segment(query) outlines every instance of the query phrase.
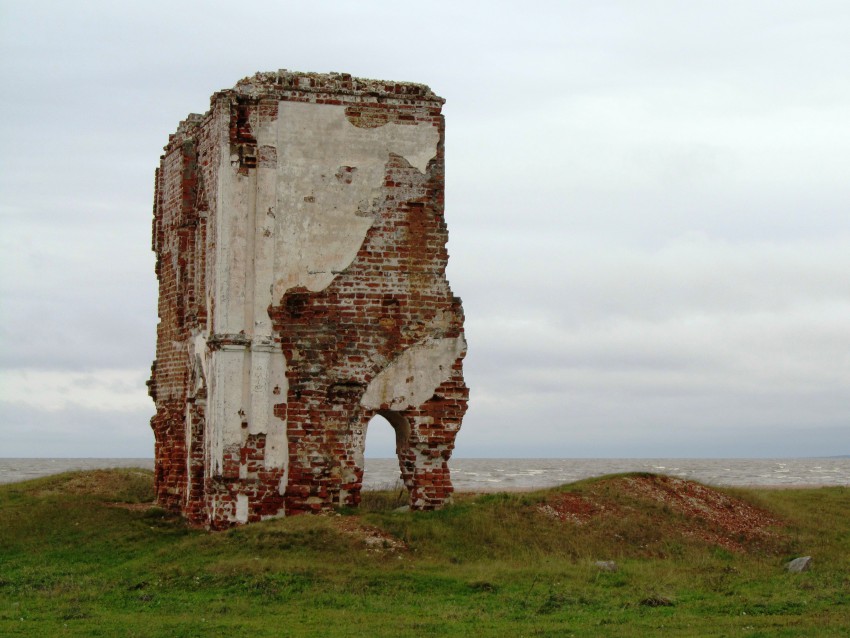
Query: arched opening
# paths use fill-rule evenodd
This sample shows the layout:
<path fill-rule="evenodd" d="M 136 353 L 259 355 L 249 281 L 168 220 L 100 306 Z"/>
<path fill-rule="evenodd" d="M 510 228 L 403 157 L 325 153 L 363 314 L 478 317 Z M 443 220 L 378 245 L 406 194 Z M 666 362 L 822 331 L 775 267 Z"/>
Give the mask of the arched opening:
<path fill-rule="evenodd" d="M 395 430 L 385 417 L 379 414 L 375 414 L 370 420 L 367 427 L 365 447 L 364 454 L 367 459 L 392 459 L 396 458 L 396 435 Z"/>
<path fill-rule="evenodd" d="M 403 489 L 404 481 L 401 473 L 399 452 L 407 451 L 410 433 L 410 424 L 401 413 L 390 410 L 382 410 L 375 414 L 367 424 L 364 448 L 364 472 L 363 487 L 367 490 L 388 490 Z"/>

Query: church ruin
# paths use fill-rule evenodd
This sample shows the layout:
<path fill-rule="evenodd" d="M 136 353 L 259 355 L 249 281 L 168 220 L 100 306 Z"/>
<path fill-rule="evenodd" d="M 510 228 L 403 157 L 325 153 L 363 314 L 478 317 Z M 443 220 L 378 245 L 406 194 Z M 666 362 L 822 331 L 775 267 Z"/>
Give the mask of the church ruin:
<path fill-rule="evenodd" d="M 445 503 L 453 491 L 447 464 L 469 399 L 461 368 L 466 349 L 460 298 L 454 297 L 445 276 L 448 234 L 444 218 L 444 101 L 424 85 L 359 79 L 346 75 L 285 72 L 260 73 L 212 96 L 207 114 L 189 116 L 170 137 L 156 175 L 153 236 L 159 291 L 157 346 L 149 388 L 157 410 L 151 422 L 156 442 L 155 486 L 158 504 L 184 514 L 191 522 L 218 529 L 248 521 L 359 504 L 366 430 L 372 416 L 382 415 L 395 430 L 400 473 L 414 509 L 433 509 Z"/>

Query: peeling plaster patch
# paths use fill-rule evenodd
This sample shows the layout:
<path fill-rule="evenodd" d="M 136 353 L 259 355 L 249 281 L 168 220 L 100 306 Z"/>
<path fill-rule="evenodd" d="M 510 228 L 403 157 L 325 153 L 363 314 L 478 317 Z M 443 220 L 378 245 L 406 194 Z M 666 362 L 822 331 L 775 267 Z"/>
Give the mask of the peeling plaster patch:
<path fill-rule="evenodd" d="M 206 381 L 209 377 L 209 353 L 207 347 L 206 335 L 197 332 L 189 341 L 188 347 L 190 359 L 196 384 L 194 391 L 196 392 L 202 387 L 206 385 Z"/>
<path fill-rule="evenodd" d="M 287 464 L 288 458 L 287 420 L 279 418 L 274 414 L 274 408 L 288 393 L 288 383 L 285 372 L 286 368 L 286 362 L 283 354 L 278 347 L 272 355 L 269 379 L 269 385 L 275 385 L 266 389 L 265 400 L 268 412 L 268 427 L 266 431 L 266 438 L 264 464 L 265 469 L 285 468 Z"/>
<path fill-rule="evenodd" d="M 244 328 L 247 276 L 249 264 L 248 235 L 250 216 L 254 211 L 253 198 L 256 193 L 256 184 L 252 176 L 239 175 L 237 167 L 232 165 L 225 152 L 221 152 L 222 163 L 219 169 L 220 183 L 217 208 L 221 213 L 216 221 L 215 256 L 210 274 L 216 299 L 213 328 L 216 333 L 237 333 Z"/>
<path fill-rule="evenodd" d="M 205 438 L 210 465 L 213 475 L 220 475 L 223 470 L 223 460 L 225 451 L 232 446 L 240 447 L 242 436 L 242 392 L 234 392 L 232 388 L 238 389 L 242 387 L 245 352 L 244 346 L 222 346 L 219 350 L 213 351 L 211 359 L 211 374 L 209 382 L 208 417 L 205 424 Z"/>
<path fill-rule="evenodd" d="M 279 110 L 278 210 L 282 213 L 277 216 L 274 300 L 280 299 L 289 289 L 301 286 L 313 292 L 325 289 L 337 275 L 351 264 L 373 222 L 372 215 L 357 215 L 359 209 L 371 210 L 378 205 L 386 165 L 391 153 L 402 156 L 422 173 L 426 172 L 428 163 L 436 154 L 440 135 L 435 127 L 389 125 L 367 129 L 355 127 L 348 120 L 343 106 L 280 102 Z"/>
<path fill-rule="evenodd" d="M 247 416 L 248 428 L 248 434 L 265 434 L 269 429 L 270 422 L 273 417 L 273 403 L 270 399 L 273 385 L 279 381 L 272 372 L 272 359 L 284 359 L 281 350 L 272 344 L 255 343 L 251 344 L 250 353 L 251 362 L 250 379 L 250 410 Z"/>
<path fill-rule="evenodd" d="M 237 522 L 242 523 L 246 523 L 248 519 L 248 508 L 249 500 L 247 495 L 241 493 L 236 496 L 236 510 L 235 517 Z"/>
<path fill-rule="evenodd" d="M 360 403 L 364 408 L 401 410 L 420 406 L 433 396 L 435 390 L 451 376 L 453 363 L 465 352 L 467 342 L 461 337 L 444 339 L 429 339 L 406 350 L 375 377 L 368 386 Z"/>

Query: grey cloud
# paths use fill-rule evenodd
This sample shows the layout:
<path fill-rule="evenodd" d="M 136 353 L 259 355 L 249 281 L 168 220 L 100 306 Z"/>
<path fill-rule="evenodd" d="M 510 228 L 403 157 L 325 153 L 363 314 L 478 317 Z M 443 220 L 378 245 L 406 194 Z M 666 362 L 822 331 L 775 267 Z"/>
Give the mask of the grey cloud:
<path fill-rule="evenodd" d="M 153 457 L 153 434 L 148 423 L 154 411 L 152 404 L 150 410 L 114 411 L 97 410 L 71 406 L 61 411 L 42 410 L 35 407 L 2 401 L 0 405 L 2 420 L 0 427 L 0 448 L 4 457 Z"/>
<path fill-rule="evenodd" d="M 147 369 L 153 356 L 157 293 L 149 242 L 154 169 L 169 132 L 190 112 L 205 112 L 209 95 L 249 73 L 283 67 L 425 82 L 447 99 L 447 220 L 451 231 L 449 277 L 468 317 L 470 411 L 458 441 L 458 456 L 592 456 L 763 455 L 836 453 L 850 420 L 846 401 L 850 388 L 850 236 L 847 125 L 850 85 L 845 80 L 850 10 L 845 2 L 653 3 L 539 2 L 532 13 L 518 2 L 436 3 L 428 13 L 390 3 L 299 5 L 259 2 L 251 37 L 235 41 L 229 5 L 90 3 L 82 7 L 40 1 L 5 7 L 0 27 L 1 135 L 0 363 L 7 370 Z M 28 456 L 52 439 L 86 456 L 146 447 L 151 441 L 146 415 L 131 411 L 94 414 L 78 409 L 59 414 L 14 408 L 2 447 Z"/>
<path fill-rule="evenodd" d="M 797 405 L 794 399 L 780 396 L 682 396 L 676 393 L 666 396 L 625 396 L 601 390 L 591 395 L 569 392 L 560 395 L 516 394 L 507 406 L 494 395 L 482 396 L 473 404 L 457 443 L 457 456 L 502 456 L 496 450 L 510 440 L 510 456 L 577 457 L 734 457 L 815 456 L 846 453 L 846 420 Z M 833 395 L 829 400 L 834 408 L 840 408 L 841 398 Z M 512 416 L 509 421 L 502 416 L 506 412 Z"/>

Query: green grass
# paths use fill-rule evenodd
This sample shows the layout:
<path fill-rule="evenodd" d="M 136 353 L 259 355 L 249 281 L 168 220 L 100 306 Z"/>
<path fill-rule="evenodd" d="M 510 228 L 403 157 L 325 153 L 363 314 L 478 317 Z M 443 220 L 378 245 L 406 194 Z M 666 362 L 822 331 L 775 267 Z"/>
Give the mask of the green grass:
<path fill-rule="evenodd" d="M 326 517 L 305 516 L 274 520 L 215 534 L 187 527 L 180 518 L 156 508 L 138 507 L 152 498 L 151 474 L 137 469 L 64 474 L 0 487 L 0 635 L 5 636 L 603 636 L 850 636 L 850 488 L 726 491 L 766 509 L 783 521 L 769 542 L 742 542 L 745 551 L 728 550 L 683 532 L 693 523 L 672 509 L 618 492 L 616 478 L 595 479 L 544 492 L 458 497 L 455 505 L 433 513 L 397 512 L 398 492 L 367 493 L 361 511 Z M 538 505 L 564 493 L 592 495 L 616 509 L 616 515 L 595 517 L 580 526 L 539 515 Z M 798 555 L 813 555 L 815 568 L 803 574 L 785 574 L 782 564 Z M 616 560 L 620 570 L 610 573 L 598 570 L 595 560 Z M 392 539 L 404 541 L 406 549 L 392 549 Z"/>

